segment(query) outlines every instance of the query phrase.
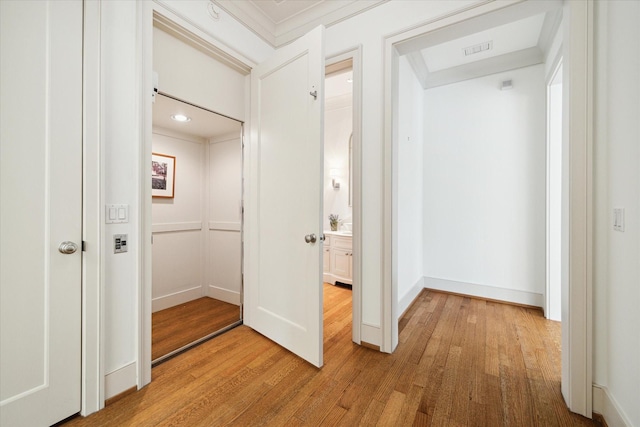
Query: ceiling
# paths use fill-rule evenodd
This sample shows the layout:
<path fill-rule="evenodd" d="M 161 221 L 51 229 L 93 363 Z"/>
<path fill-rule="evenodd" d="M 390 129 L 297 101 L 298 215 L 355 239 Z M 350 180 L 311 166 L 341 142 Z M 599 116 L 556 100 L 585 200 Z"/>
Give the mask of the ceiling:
<path fill-rule="evenodd" d="M 321 24 L 328 27 L 386 2 L 390 0 L 242 0 L 210 0 L 235 18 L 274 47 L 278 47 L 288 43 L 303 35 L 315 27 Z"/>
<path fill-rule="evenodd" d="M 493 57 L 537 46 L 545 17 L 545 14 L 540 14 L 486 30 L 423 49 L 420 51 L 430 73 L 435 72 Z M 473 54 L 465 55 L 465 48 L 478 45 L 490 41 L 491 49 Z"/>
<path fill-rule="evenodd" d="M 227 135 L 235 133 L 240 134 L 241 126 L 240 122 L 195 106 L 188 104 L 160 94 L 158 94 L 153 105 L 153 126 L 166 129 L 200 139 L 214 139 L 220 136 Z M 192 119 L 189 122 L 181 123 L 170 118 L 175 114 L 182 114 Z"/>
<path fill-rule="evenodd" d="M 325 99 L 333 98 L 345 95 L 351 95 L 353 89 L 353 85 L 352 81 L 353 73 L 352 69 L 348 69 L 325 76 L 325 86 L 324 90 L 325 94 Z"/>
<path fill-rule="evenodd" d="M 421 84 L 426 89 L 533 65 L 543 63 L 554 37 L 560 26 L 562 15 L 561 2 L 550 0 L 543 2 L 527 2 L 527 8 L 506 8 L 494 14 L 487 14 L 474 19 L 447 27 L 442 30 L 416 38 L 406 45 L 398 47 L 399 52 L 406 56 Z"/>

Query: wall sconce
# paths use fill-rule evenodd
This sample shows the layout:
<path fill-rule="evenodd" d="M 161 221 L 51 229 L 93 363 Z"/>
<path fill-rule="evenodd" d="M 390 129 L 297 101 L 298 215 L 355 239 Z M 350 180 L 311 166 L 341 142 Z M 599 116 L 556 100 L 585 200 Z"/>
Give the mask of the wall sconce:
<path fill-rule="evenodd" d="M 329 174 L 332 179 L 332 185 L 335 191 L 340 189 L 340 184 L 341 183 L 337 182 L 337 179 L 340 175 L 340 170 L 338 169 L 330 169 Z"/>

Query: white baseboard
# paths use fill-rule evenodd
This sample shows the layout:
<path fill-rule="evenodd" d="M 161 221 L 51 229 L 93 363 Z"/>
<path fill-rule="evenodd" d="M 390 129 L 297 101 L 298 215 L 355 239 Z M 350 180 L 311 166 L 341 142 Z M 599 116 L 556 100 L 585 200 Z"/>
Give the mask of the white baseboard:
<path fill-rule="evenodd" d="M 361 327 L 361 342 L 363 341 L 369 344 L 378 346 L 382 346 L 381 333 L 381 328 L 377 326 L 370 325 L 362 322 Z"/>
<path fill-rule="evenodd" d="M 197 299 L 202 297 L 202 287 L 195 287 L 181 291 L 180 291 L 167 295 L 155 298 L 152 301 L 152 312 L 155 312 L 181 304 Z"/>
<path fill-rule="evenodd" d="M 543 295 L 538 293 L 496 287 L 448 280 L 436 278 L 424 277 L 424 287 L 431 289 L 451 292 L 489 299 L 527 305 L 538 307 L 543 307 Z"/>
<path fill-rule="evenodd" d="M 240 293 L 211 285 L 208 285 L 208 296 L 215 299 L 232 304 L 240 306 Z"/>
<path fill-rule="evenodd" d="M 599 385 L 593 384 L 593 412 L 601 414 L 609 427 L 631 427 L 632 425 L 628 418 L 610 394 L 607 388 Z"/>
<path fill-rule="evenodd" d="M 398 312 L 400 313 L 398 319 L 402 317 L 402 316 L 422 290 L 425 286 L 425 278 L 421 277 L 404 295 L 399 298 L 399 303 Z"/>
<path fill-rule="evenodd" d="M 108 399 L 117 395 L 133 387 L 137 387 L 137 375 L 136 362 L 133 362 L 110 373 L 105 376 L 105 399 Z"/>

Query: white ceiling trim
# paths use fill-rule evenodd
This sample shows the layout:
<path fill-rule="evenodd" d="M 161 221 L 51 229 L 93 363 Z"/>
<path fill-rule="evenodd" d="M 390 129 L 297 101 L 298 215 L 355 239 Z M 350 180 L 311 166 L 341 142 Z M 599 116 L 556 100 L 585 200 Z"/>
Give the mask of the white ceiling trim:
<path fill-rule="evenodd" d="M 246 64 L 251 63 L 244 59 L 238 59 L 237 55 L 229 53 L 211 43 L 204 38 L 197 35 L 178 24 L 173 20 L 164 16 L 156 11 L 153 11 L 153 25 L 157 28 L 169 34 L 179 40 L 196 49 L 214 59 L 226 65 L 242 74 L 247 75 L 251 72 L 251 67 Z"/>
<path fill-rule="evenodd" d="M 293 15 L 276 23 L 261 9 L 249 1 L 225 0 L 212 0 L 219 6 L 256 34 L 274 47 L 278 47 L 288 43 L 305 34 L 312 29 L 319 25 L 330 26 L 361 13 L 386 2 L 390 0 L 362 0 L 340 1 L 320 1 L 315 5 Z"/>

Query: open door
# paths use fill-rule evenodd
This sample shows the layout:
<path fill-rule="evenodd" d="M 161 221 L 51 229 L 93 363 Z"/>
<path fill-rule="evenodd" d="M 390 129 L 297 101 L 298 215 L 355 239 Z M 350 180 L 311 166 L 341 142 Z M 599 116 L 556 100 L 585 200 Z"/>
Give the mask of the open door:
<path fill-rule="evenodd" d="M 322 217 L 324 76 L 323 27 L 318 27 L 300 39 L 278 50 L 272 58 L 251 71 L 251 102 L 250 145 L 245 149 L 248 156 L 248 181 L 245 185 L 246 202 L 245 255 L 245 324 L 318 367 L 323 365 L 322 280 Z"/>

